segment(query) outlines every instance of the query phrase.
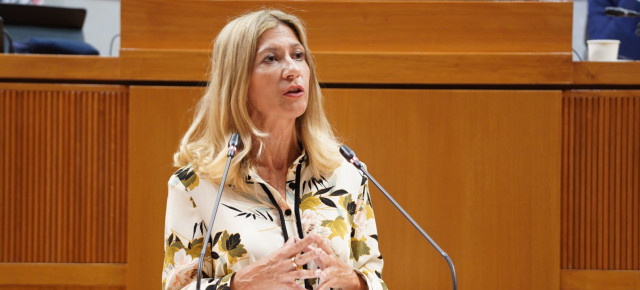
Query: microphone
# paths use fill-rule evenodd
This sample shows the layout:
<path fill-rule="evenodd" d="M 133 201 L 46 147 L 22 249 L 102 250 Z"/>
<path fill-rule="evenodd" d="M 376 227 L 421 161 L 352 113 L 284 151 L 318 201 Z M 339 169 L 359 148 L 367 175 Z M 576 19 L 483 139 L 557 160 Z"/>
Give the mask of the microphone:
<path fill-rule="evenodd" d="M 204 237 L 204 244 L 200 255 L 200 259 L 198 265 L 196 288 L 198 290 L 200 289 L 201 282 L 204 257 L 206 255 L 206 251 L 217 212 L 227 176 L 231 161 L 237 151 L 237 148 L 241 140 L 237 133 L 233 133 L 231 136 L 227 146 L 228 150 L 227 156 L 228 158 L 219 187 L 218 193 L 213 210 L 210 220 L 206 235 Z"/>
<path fill-rule="evenodd" d="M 237 148 L 240 142 L 240 138 L 238 134 L 237 133 L 233 133 L 230 138 L 229 142 L 228 143 L 228 152 L 227 157 L 232 158 L 234 157 L 237 150 Z"/>
<path fill-rule="evenodd" d="M 604 13 L 605 15 L 615 17 L 640 17 L 640 13 L 636 11 L 619 7 L 606 7 Z"/>
<path fill-rule="evenodd" d="M 446 261 L 449 266 L 452 278 L 453 285 L 453 289 L 457 290 L 457 280 L 454 266 L 452 261 L 446 252 L 444 252 L 418 224 L 412 218 L 390 195 L 367 171 L 363 166 L 363 165 L 356 156 L 355 152 L 351 150 L 348 146 L 342 145 L 339 150 L 344 158 L 367 176 L 384 195 L 404 216 L 422 235 L 440 254 Z"/>

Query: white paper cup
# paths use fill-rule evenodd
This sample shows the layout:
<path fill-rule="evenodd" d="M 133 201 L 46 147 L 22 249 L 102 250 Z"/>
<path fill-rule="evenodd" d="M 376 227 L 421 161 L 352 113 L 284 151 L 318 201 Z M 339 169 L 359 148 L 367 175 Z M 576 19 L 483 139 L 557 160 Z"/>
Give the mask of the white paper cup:
<path fill-rule="evenodd" d="M 620 41 L 612 39 L 594 39 L 592 40 L 587 40 L 588 50 L 588 61 L 617 61 L 619 47 Z"/>

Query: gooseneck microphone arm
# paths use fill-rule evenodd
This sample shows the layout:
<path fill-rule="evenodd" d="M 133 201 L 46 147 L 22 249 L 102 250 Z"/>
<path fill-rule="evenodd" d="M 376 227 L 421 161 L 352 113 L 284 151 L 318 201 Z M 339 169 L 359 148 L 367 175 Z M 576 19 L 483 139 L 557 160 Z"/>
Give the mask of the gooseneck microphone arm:
<path fill-rule="evenodd" d="M 448 263 L 452 277 L 453 289 L 457 290 L 457 280 L 454 266 L 452 261 L 446 252 L 443 251 L 435 242 L 420 226 L 395 200 L 366 170 L 356 156 L 354 151 L 345 145 L 340 146 L 340 152 L 344 158 L 367 176 L 384 195 L 404 216 L 422 235 L 441 255 Z"/>
<path fill-rule="evenodd" d="M 633 10 L 627 9 L 620 7 L 611 6 L 605 8 L 604 13 L 605 15 L 615 17 L 640 17 L 640 12 Z"/>
<path fill-rule="evenodd" d="M 197 274 L 196 289 L 200 290 L 201 281 L 203 264 L 206 253 L 207 246 L 211 236 L 211 233 L 220 201 L 224 187 L 231 161 L 237 151 L 238 146 L 240 142 L 240 138 L 237 133 L 233 133 L 230 138 L 228 145 L 227 161 L 219 187 L 218 193 L 213 210 L 209 223 L 206 235 L 203 237 L 204 243 L 200 256 Z"/>

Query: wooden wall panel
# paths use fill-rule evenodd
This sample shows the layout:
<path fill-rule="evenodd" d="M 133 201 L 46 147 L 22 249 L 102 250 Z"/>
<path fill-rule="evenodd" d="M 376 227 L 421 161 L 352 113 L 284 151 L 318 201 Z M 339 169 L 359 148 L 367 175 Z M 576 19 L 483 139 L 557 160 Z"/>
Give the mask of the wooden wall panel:
<path fill-rule="evenodd" d="M 0 54 L 0 78 L 5 79 L 38 79 L 77 80 L 81 81 L 94 80 L 119 80 L 119 58 L 115 57 L 86 56 L 72 55 L 36 54 Z"/>
<path fill-rule="evenodd" d="M 526 2 L 453 1 L 440 2 L 430 1 L 217 1 L 185 0 L 178 2 L 166 0 L 130 0 L 122 2 L 122 49 L 190 49 L 207 50 L 211 48 L 212 39 L 229 20 L 248 11 L 264 8 L 277 8 L 292 12 L 304 19 L 308 29 L 310 47 L 315 51 L 354 52 L 571 52 L 572 3 Z"/>
<path fill-rule="evenodd" d="M 120 74 L 121 79 L 197 81 L 205 80 L 213 40 L 228 21 L 249 11 L 265 8 L 276 8 L 291 12 L 301 17 L 307 26 L 310 49 L 317 55 L 320 81 L 347 84 L 361 83 L 392 84 L 566 84 L 572 81 L 571 46 L 572 3 L 565 2 L 443 1 L 264 1 L 185 0 L 179 2 L 164 0 L 131 0 L 122 2 L 122 36 Z"/>
<path fill-rule="evenodd" d="M 127 289 L 160 289 L 162 280 L 164 218 L 168 188 L 167 183 L 170 176 L 177 168 L 173 167 L 172 157 L 193 116 L 193 107 L 203 92 L 202 87 L 171 87 L 131 86 L 130 91 L 130 114 L 129 150 L 130 154 L 129 165 L 129 181 L 128 188 L 129 193 L 128 226 L 128 276 Z"/>
<path fill-rule="evenodd" d="M 0 289 L 5 289 L 6 285 L 22 285 L 15 288 L 25 287 L 37 289 L 41 286 L 45 286 L 53 288 L 56 286 L 73 289 L 81 286 L 85 288 L 95 287 L 104 289 L 124 287 L 126 279 L 126 267 L 124 264 L 106 263 L 75 263 L 71 264 L 67 263 L 0 263 L 0 271 L 4 274 L 0 276 Z"/>
<path fill-rule="evenodd" d="M 0 84 L 0 188 L 1 212 L 0 233 L 3 243 L 0 252 L 0 262 L 25 263 L 122 263 L 126 261 L 126 240 L 127 126 L 127 90 L 121 86 Z"/>
<path fill-rule="evenodd" d="M 573 62 L 573 84 L 589 84 L 620 85 L 638 85 L 640 78 L 640 61 L 635 61 L 631 62 Z"/>
<path fill-rule="evenodd" d="M 415 53 L 409 54 L 397 53 L 319 52 L 313 54 L 317 64 L 317 71 L 320 81 L 325 83 L 358 84 L 525 84 L 569 84 L 572 79 L 572 65 L 570 53 L 547 54 L 543 53 L 506 53 L 502 54 L 486 53 Z M 210 66 L 210 51 L 202 50 L 191 51 L 167 50 L 121 50 L 121 79 L 189 81 L 207 81 L 207 70 Z"/>
<path fill-rule="evenodd" d="M 369 170 L 395 198 L 428 232 L 452 258 L 457 269 L 460 289 L 558 289 L 559 245 L 561 91 L 407 90 L 324 90 L 327 100 L 327 110 L 338 133 L 368 166 Z M 383 275 L 391 289 L 452 289 L 446 262 L 427 243 L 375 189 L 371 191 L 378 226 L 381 249 L 386 263 Z"/>
<path fill-rule="evenodd" d="M 563 162 L 562 185 L 562 269 L 627 270 L 640 270 L 640 220 L 639 216 L 640 196 L 640 91 L 567 91 L 563 100 Z"/>
<path fill-rule="evenodd" d="M 609 290 L 635 290 L 640 289 L 640 271 L 620 270 L 560 270 L 561 280 L 560 290 L 600 290 L 604 289 Z"/>
<path fill-rule="evenodd" d="M 451 256 L 457 268 L 460 289 L 559 289 L 559 218 L 561 103 L 562 94 L 558 91 L 495 91 L 326 89 L 327 111 L 338 132 L 368 165 L 370 170 L 429 233 Z M 128 288 L 161 287 L 162 236 L 167 178 L 175 169 L 171 165 L 171 156 L 193 113 L 188 110 L 199 96 L 199 88 L 173 87 L 131 87 L 130 171 Z M 383 276 L 391 289 L 450 289 L 451 283 L 447 264 L 374 189 L 372 195 L 376 213 L 385 265 Z M 144 228 L 133 228 L 144 220 Z"/>

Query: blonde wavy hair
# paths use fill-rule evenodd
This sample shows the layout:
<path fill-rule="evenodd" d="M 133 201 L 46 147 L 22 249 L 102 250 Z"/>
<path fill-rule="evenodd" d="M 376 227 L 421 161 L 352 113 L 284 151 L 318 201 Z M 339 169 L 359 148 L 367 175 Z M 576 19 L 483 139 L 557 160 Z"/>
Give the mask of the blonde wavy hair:
<path fill-rule="evenodd" d="M 259 154 L 269 133 L 259 130 L 250 118 L 247 107 L 249 81 L 255 59 L 258 39 L 264 32 L 279 25 L 286 25 L 294 31 L 305 50 L 307 63 L 310 69 L 309 95 L 307 109 L 295 122 L 296 131 L 294 136 L 306 151 L 313 175 L 317 178 L 322 174 L 332 171 L 339 166 L 341 157 L 338 152 L 339 143 L 324 113 L 323 98 L 316 75 L 315 66 L 308 45 L 305 29 L 301 21 L 297 17 L 278 10 L 260 10 L 239 17 L 231 21 L 221 30 L 214 43 L 209 83 L 203 96 L 197 105 L 194 119 L 180 143 L 179 149 L 174 155 L 174 165 L 180 167 L 190 164 L 200 176 L 219 184 L 221 180 L 227 158 L 226 144 L 232 133 L 238 132 L 243 142 L 230 166 L 227 183 L 244 192 L 249 190 L 245 178 L 252 166 L 249 153 Z"/>

